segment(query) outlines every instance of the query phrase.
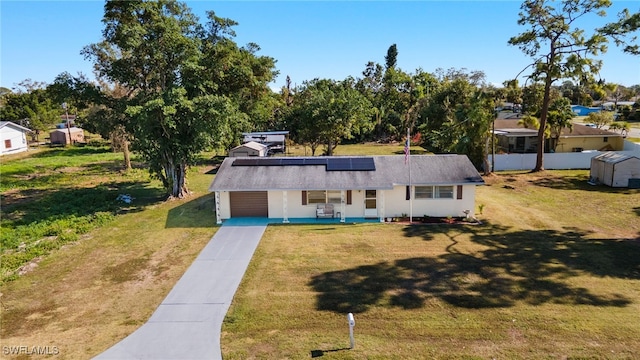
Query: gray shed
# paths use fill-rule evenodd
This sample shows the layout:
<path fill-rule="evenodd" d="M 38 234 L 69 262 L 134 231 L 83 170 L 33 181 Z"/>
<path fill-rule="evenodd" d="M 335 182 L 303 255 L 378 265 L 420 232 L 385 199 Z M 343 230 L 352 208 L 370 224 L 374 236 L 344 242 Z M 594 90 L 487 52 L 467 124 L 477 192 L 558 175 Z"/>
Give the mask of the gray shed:
<path fill-rule="evenodd" d="M 640 177 L 640 159 L 639 157 L 611 152 L 606 152 L 591 159 L 590 177 L 592 182 L 601 183 L 613 187 L 629 187 L 630 183 L 635 183 Z"/>
<path fill-rule="evenodd" d="M 268 146 L 252 141 L 251 141 L 234 148 L 229 151 L 229 157 L 246 157 L 250 156 L 255 157 L 262 157 L 267 156 Z"/>
<path fill-rule="evenodd" d="M 84 130 L 80 128 L 76 127 L 70 127 L 72 128 L 58 129 L 50 132 L 50 140 L 51 144 L 59 144 L 66 145 L 74 143 L 85 143 Z"/>

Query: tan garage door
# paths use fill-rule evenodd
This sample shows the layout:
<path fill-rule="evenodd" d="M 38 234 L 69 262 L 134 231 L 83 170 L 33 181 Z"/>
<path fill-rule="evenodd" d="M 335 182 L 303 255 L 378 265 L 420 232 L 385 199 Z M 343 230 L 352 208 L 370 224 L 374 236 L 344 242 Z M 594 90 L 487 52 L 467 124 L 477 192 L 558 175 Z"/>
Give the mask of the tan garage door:
<path fill-rule="evenodd" d="M 230 192 L 231 212 L 231 217 L 268 217 L 268 197 L 266 191 L 253 191 L 249 192 Z"/>

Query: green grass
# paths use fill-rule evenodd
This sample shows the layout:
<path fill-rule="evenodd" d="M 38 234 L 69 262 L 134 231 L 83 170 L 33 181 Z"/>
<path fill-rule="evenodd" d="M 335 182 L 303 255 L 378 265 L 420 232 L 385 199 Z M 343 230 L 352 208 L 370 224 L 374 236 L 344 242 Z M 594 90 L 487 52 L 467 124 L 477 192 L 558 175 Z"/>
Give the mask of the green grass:
<path fill-rule="evenodd" d="M 487 186 L 478 187 L 476 205 L 483 205 L 480 226 L 405 226 L 397 224 L 372 224 L 320 226 L 269 226 L 226 318 L 221 339 L 225 359 L 307 358 L 321 355 L 326 359 L 492 359 L 590 358 L 633 359 L 640 351 L 640 225 L 640 191 L 587 185 L 588 171 L 574 171 L 548 171 L 538 174 L 511 172 L 486 177 Z M 2 219 L 11 227 L 57 219 L 73 219 L 54 228 L 60 234 L 74 233 L 78 236 L 41 255 L 26 274 L 1 283 L 2 313 L 0 332 L 3 345 L 58 346 L 61 359 L 92 358 L 143 325 L 216 230 L 212 194 L 206 192 L 220 159 L 208 154 L 188 173 L 188 186 L 194 193 L 186 200 L 165 201 L 158 183 L 149 179 L 142 168 L 129 175 L 119 172 L 121 155 L 101 152 L 48 157 L 40 154 L 44 173 L 67 172 L 72 166 L 74 177 L 41 183 L 34 190 L 19 182 L 2 194 Z M 81 216 L 100 216 L 102 200 L 125 191 L 137 197 L 133 205 L 104 211 L 113 217 L 81 233 L 70 231 Z M 349 350 L 346 312 L 356 314 L 356 349 Z M 0 170 L 10 169 L 17 177 L 30 175 L 13 163 L 27 160 L 28 156 L 3 162 Z M 75 196 L 82 198 L 87 210 L 77 213 L 80 202 L 66 209 L 54 205 Z M 377 147 L 368 153 L 395 154 L 402 146 L 395 145 L 387 149 Z M 365 146 L 347 146 L 342 151 L 365 152 Z M 32 242 L 55 242 L 53 234 Z M 87 170 L 96 163 L 100 164 L 95 172 Z M 20 253 L 20 246 L 7 251 Z"/>
<path fill-rule="evenodd" d="M 480 226 L 405 226 L 389 224 L 372 224 L 329 226 L 270 226 L 266 232 L 225 321 L 222 342 L 224 357 L 230 359 L 308 358 L 315 354 L 334 359 L 402 359 L 411 358 L 464 359 L 597 358 L 630 359 L 640 352 L 640 243 L 640 191 L 587 186 L 587 171 L 548 171 L 542 174 L 506 173 L 487 178 L 488 186 L 479 188 L 477 203 L 485 204 Z M 349 311 L 356 315 L 356 348 L 350 351 L 346 316 Z M 596 208 L 598 213 L 581 210 Z"/>

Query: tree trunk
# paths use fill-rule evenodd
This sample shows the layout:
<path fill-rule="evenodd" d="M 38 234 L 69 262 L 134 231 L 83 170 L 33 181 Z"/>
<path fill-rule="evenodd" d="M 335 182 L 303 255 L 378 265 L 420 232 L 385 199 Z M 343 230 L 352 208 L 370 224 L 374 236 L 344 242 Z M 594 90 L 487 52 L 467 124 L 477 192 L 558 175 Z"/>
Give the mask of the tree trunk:
<path fill-rule="evenodd" d="M 547 121 L 548 111 L 550 103 L 550 93 L 551 85 L 553 81 L 551 73 L 551 69 L 549 69 L 545 80 L 545 84 L 543 100 L 541 112 L 540 121 L 538 132 L 538 138 L 537 155 L 535 168 L 531 172 L 538 172 L 544 170 L 544 154 L 545 132 L 546 125 Z M 554 57 L 554 53 L 552 50 L 550 58 L 549 63 L 552 63 Z"/>
<path fill-rule="evenodd" d="M 165 163 L 163 166 L 165 174 L 166 187 L 169 193 L 169 199 L 181 199 L 191 195 L 186 185 L 186 172 L 187 166 L 182 162 L 175 164 L 175 161 L 168 155 L 165 159 Z"/>
<path fill-rule="evenodd" d="M 122 146 L 122 148 L 124 159 L 125 170 L 128 171 L 132 169 L 130 157 L 129 145 L 129 141 L 125 140 L 124 139 Z"/>

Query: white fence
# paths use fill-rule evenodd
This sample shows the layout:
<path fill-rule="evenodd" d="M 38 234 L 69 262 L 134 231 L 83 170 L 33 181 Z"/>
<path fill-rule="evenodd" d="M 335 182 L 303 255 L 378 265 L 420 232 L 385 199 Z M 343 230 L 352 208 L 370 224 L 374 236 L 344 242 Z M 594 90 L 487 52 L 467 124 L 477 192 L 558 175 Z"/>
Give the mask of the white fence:
<path fill-rule="evenodd" d="M 603 153 L 599 151 L 587 151 L 589 152 L 563 153 L 544 153 L 544 169 L 590 169 L 591 163 L 591 158 Z M 537 154 L 501 154 L 495 156 L 495 166 L 494 171 L 513 170 L 530 170 L 535 168 Z M 640 157 L 640 144 L 625 141 L 624 151 L 617 151 L 617 153 Z M 491 165 L 492 157 L 489 154 L 489 162 Z"/>

